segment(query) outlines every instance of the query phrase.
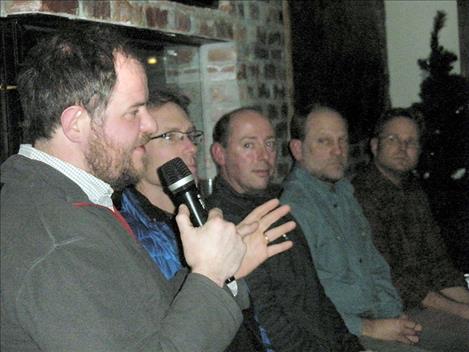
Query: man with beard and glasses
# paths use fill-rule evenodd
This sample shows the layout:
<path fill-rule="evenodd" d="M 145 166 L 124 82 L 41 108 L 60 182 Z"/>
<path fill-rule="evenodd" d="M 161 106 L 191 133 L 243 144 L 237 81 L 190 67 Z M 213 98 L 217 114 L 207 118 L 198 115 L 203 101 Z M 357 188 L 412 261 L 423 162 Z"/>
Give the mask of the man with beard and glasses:
<path fill-rule="evenodd" d="M 178 93 L 160 89 L 150 93 L 148 105 L 149 113 L 159 128 L 158 133 L 152 136 L 149 142 L 145 146 L 145 152 L 143 160 L 143 168 L 135 185 L 127 187 L 123 192 L 120 200 L 116 200 L 120 205 L 121 212 L 152 259 L 168 280 L 180 274 L 186 264 L 181 250 L 179 233 L 175 220 L 176 206 L 162 183 L 156 170 L 162 165 L 172 159 L 178 157 L 182 159 L 196 179 L 197 177 L 197 162 L 196 157 L 198 144 L 202 141 L 203 132 L 196 129 L 194 125 L 189 118 L 187 108 L 189 101 L 186 97 Z M 265 351 L 260 337 L 258 325 L 250 308 L 243 310 L 243 322 L 232 343 L 228 346 L 227 351 L 247 352 L 252 351 Z M 259 221 L 261 228 L 270 226 L 278 217 L 269 212 L 279 203 L 274 201 L 258 208 L 244 219 L 243 223 L 255 221 Z M 285 243 L 277 246 L 269 247 L 270 251 L 280 250 L 290 245 Z M 294 224 L 289 224 L 278 229 L 279 235 L 289 230 Z M 289 210 L 286 206 L 275 211 L 279 216 L 283 215 Z"/>
<path fill-rule="evenodd" d="M 294 168 L 285 181 L 281 200 L 292 207 L 292 214 L 300 225 L 308 242 L 317 273 L 326 293 L 342 316 L 349 330 L 359 337 L 365 347 L 382 351 L 412 351 L 419 348 L 410 345 L 418 343 L 421 326 L 403 315 L 399 293 L 392 284 L 389 267 L 372 242 L 370 227 L 353 193 L 353 188 L 344 175 L 348 159 L 348 134 L 346 121 L 335 109 L 325 106 L 315 104 L 307 116 L 295 116 L 291 124 L 291 134 L 290 149 L 295 160 Z"/>
<path fill-rule="evenodd" d="M 246 277 L 254 310 L 270 341 L 272 350 L 278 352 L 302 352 L 313 351 L 354 352 L 363 350 L 356 336 L 349 333 L 342 319 L 333 304 L 326 296 L 317 276 L 304 234 L 299 226 L 286 235 L 294 244 L 290 250 L 271 258 Z M 216 124 L 213 133 L 212 156 L 218 167 L 219 174 L 215 179 L 212 195 L 208 199 L 209 205 L 219 207 L 223 212 L 225 218 L 236 223 L 241 221 L 247 213 L 267 200 L 278 197 L 280 188 L 272 182 L 276 163 L 277 151 L 276 136 L 270 120 L 257 109 L 250 107 L 243 107 L 223 115 Z M 287 215 L 280 223 L 295 220 Z M 273 245 L 274 240 L 267 235 L 266 239 Z"/>
<path fill-rule="evenodd" d="M 111 198 L 113 187 L 119 187 L 134 179 L 141 167 L 146 142 L 158 132 L 157 126 L 147 110 L 148 88 L 143 66 L 123 41 L 110 31 L 97 27 L 83 32 L 78 30 L 60 32 L 39 42 L 31 51 L 18 78 L 18 88 L 26 121 L 26 130 L 30 144 L 22 144 L 18 154 L 10 157 L 1 165 L 1 351 L 223 351 L 237 331 L 242 319 L 241 309 L 247 302 L 247 292 L 241 288 L 236 296 L 225 288 L 224 282 L 232 276 L 243 277 L 270 255 L 257 223 L 237 227 L 223 220 L 220 211 L 211 210 L 207 223 L 198 229 L 191 226 L 187 207 L 181 207 L 176 218 L 180 231 L 185 258 L 191 270 L 168 281 L 136 240 L 129 226 L 113 206 Z"/>
<path fill-rule="evenodd" d="M 411 109 L 395 108 L 385 112 L 378 121 L 370 144 L 373 160 L 368 166 L 357 174 L 352 181 L 356 195 L 372 228 L 373 241 L 391 267 L 391 273 L 394 283 L 400 292 L 406 312 L 423 326 L 424 334 L 431 336 L 434 348 L 439 351 L 469 351 L 469 291 L 466 287 L 463 274 L 454 268 L 448 255 L 438 227 L 432 215 L 427 197 L 412 172 L 416 168 L 420 154 L 423 129 L 423 117 L 416 111 Z"/>

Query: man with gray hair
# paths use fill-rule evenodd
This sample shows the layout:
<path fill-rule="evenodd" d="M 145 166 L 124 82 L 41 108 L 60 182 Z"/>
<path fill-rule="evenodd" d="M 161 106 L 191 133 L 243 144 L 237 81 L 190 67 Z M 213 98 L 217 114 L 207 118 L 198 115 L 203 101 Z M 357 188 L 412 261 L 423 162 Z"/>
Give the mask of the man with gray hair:
<path fill-rule="evenodd" d="M 381 351 L 411 351 L 417 349 L 413 345 L 419 342 L 419 333 L 422 327 L 402 314 L 402 306 L 398 292 L 392 284 L 389 267 L 372 242 L 370 227 L 358 203 L 353 195 L 353 189 L 350 183 L 344 176 L 348 158 L 348 138 L 347 123 L 340 113 L 327 106 L 315 105 L 307 116 L 295 116 L 291 125 L 290 149 L 295 160 L 294 168 L 284 183 L 284 190 L 280 200 L 292 207 L 292 213 L 305 233 L 318 275 L 326 293 L 335 305 L 350 331 L 361 338 L 362 343 L 367 347 Z"/>
<path fill-rule="evenodd" d="M 302 228 L 298 226 L 285 237 L 295 243 L 291 249 L 272 258 L 246 277 L 255 312 L 270 341 L 272 350 L 278 352 L 306 352 L 313 351 L 356 352 L 364 350 L 356 336 L 350 333 L 330 299 L 325 295 L 324 290 L 318 279 Z M 272 124 L 268 118 L 257 109 L 252 107 L 243 107 L 227 113 L 218 120 L 213 132 L 212 156 L 219 170 L 219 175 L 215 178 L 213 194 L 208 199 L 209 205 L 219 207 L 227 219 L 236 223 L 259 204 L 279 196 L 280 188 L 271 181 L 275 169 L 277 153 L 277 142 Z M 271 229 L 266 237 L 269 246 L 277 244 L 270 233 Z M 281 222 L 296 220 L 287 215 Z"/>

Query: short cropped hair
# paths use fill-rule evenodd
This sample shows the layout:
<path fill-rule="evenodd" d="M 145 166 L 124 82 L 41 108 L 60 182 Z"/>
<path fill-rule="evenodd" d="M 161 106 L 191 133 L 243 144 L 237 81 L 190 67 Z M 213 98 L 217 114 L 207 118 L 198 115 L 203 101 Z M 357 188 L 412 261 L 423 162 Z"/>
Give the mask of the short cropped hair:
<path fill-rule="evenodd" d="M 376 122 L 373 132 L 373 137 L 378 137 L 383 131 L 384 127 L 387 123 L 395 118 L 400 117 L 405 117 L 413 121 L 417 126 L 420 138 L 422 138 L 424 134 L 425 130 L 425 125 L 423 116 L 421 112 L 414 108 L 393 108 L 385 111 Z"/>
<path fill-rule="evenodd" d="M 321 113 L 334 113 L 340 116 L 342 115 L 339 112 L 333 108 L 319 103 L 313 103 L 311 107 L 307 114 L 303 115 L 299 114 L 295 114 L 292 119 L 290 125 L 290 139 L 297 139 L 304 142 L 306 135 L 306 128 L 307 124 L 310 119 L 310 117 L 316 114 Z"/>
<path fill-rule="evenodd" d="M 149 95 L 148 106 L 149 109 L 156 108 L 161 106 L 167 103 L 173 103 L 177 105 L 184 110 L 185 113 L 189 115 L 188 108 L 191 101 L 187 96 L 180 93 L 174 90 L 168 89 L 156 89 L 151 91 L 150 91 Z"/>
<path fill-rule="evenodd" d="M 263 115 L 261 110 L 256 107 L 250 106 L 238 108 L 227 113 L 221 116 L 214 127 L 212 135 L 213 141 L 214 143 L 218 143 L 225 147 L 227 146 L 230 133 L 230 127 L 231 121 L 234 117 L 240 113 L 245 112 L 255 112 Z"/>
<path fill-rule="evenodd" d="M 50 139 L 53 133 L 60 124 L 60 117 L 62 113 L 68 106 L 77 105 L 83 106 L 94 120 L 105 109 L 117 79 L 115 67 L 115 53 L 139 60 L 126 41 L 113 31 L 103 26 L 95 25 L 86 30 L 68 29 L 47 37 L 38 42 L 29 52 L 24 65 L 18 76 L 18 89 L 25 119 L 24 123 L 25 137 L 26 141 L 33 142 L 39 139 Z"/>

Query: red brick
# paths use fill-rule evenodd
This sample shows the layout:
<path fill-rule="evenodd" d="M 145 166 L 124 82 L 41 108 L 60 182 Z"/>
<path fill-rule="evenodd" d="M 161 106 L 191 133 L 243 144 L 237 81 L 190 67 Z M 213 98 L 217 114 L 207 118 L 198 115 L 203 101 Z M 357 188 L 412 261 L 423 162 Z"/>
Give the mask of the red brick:
<path fill-rule="evenodd" d="M 53 0 L 43 0 L 42 2 L 41 11 L 50 12 L 62 13 L 66 13 L 76 15 L 78 11 L 78 0 L 63 0 L 59 1 Z"/>
<path fill-rule="evenodd" d="M 217 37 L 231 39 L 233 39 L 233 24 L 230 24 L 224 21 L 218 21 L 215 23 L 216 33 Z"/>
<path fill-rule="evenodd" d="M 191 21 L 190 17 L 186 14 L 180 11 L 177 11 L 176 14 L 175 19 L 176 17 L 176 29 L 179 31 L 185 32 L 189 32 L 191 29 Z"/>
<path fill-rule="evenodd" d="M 199 35 L 203 36 L 210 37 L 214 35 L 214 29 L 213 22 L 212 22 L 209 24 L 207 20 L 201 20 L 200 26 L 199 29 Z"/>
<path fill-rule="evenodd" d="M 236 54 L 234 50 L 235 49 L 218 48 L 220 49 L 213 49 L 209 51 L 208 56 L 208 60 L 212 62 L 224 61 L 228 61 L 235 60 L 236 58 Z"/>
<path fill-rule="evenodd" d="M 110 2 L 108 1 L 82 1 L 83 10 L 86 17 L 90 18 L 109 19 L 110 17 L 111 10 L 110 9 Z"/>
<path fill-rule="evenodd" d="M 195 49 L 185 48 L 181 48 L 177 50 L 177 64 L 181 65 L 182 64 L 188 64 L 192 62 L 193 58 L 196 53 L 194 50 Z"/>
<path fill-rule="evenodd" d="M 111 0 L 111 18 L 113 21 L 130 23 L 134 25 L 144 25 L 144 22 L 142 6 L 137 3 L 131 3 L 127 0 Z"/>
<path fill-rule="evenodd" d="M 163 10 L 158 8 L 152 7 L 147 7 L 145 11 L 146 18 L 147 22 L 147 26 L 153 28 L 155 27 L 160 28 L 166 28 L 168 24 L 168 10 Z"/>

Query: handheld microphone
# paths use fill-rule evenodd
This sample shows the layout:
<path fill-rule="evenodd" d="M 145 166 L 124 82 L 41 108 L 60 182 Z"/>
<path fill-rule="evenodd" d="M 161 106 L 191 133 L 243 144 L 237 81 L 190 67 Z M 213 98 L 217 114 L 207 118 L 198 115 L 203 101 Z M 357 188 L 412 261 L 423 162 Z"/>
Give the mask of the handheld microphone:
<path fill-rule="evenodd" d="M 205 205 L 195 183 L 194 177 L 184 162 L 178 157 L 177 157 L 160 166 L 157 171 L 160 177 L 160 179 L 170 191 L 177 206 L 183 203 L 188 207 L 191 215 L 190 217 L 193 224 L 197 226 L 202 226 L 206 221 L 208 217 L 208 213 Z M 237 293 L 237 286 L 234 275 L 232 276 L 225 281 L 225 282 L 233 293 L 235 296 Z"/>
<path fill-rule="evenodd" d="M 171 194 L 176 205 L 178 206 L 183 203 L 188 207 L 191 215 L 190 217 L 194 226 L 201 226 L 206 222 L 208 215 L 204 202 L 198 190 L 193 176 L 188 168 L 181 158 L 177 157 L 177 158 L 172 159 L 159 167 L 158 171 L 160 178 L 166 185 Z"/>

